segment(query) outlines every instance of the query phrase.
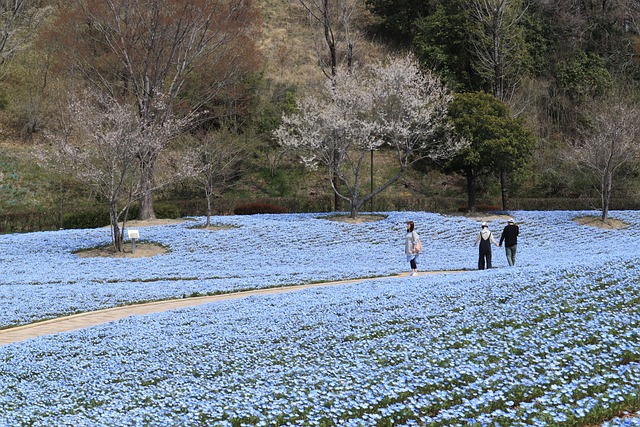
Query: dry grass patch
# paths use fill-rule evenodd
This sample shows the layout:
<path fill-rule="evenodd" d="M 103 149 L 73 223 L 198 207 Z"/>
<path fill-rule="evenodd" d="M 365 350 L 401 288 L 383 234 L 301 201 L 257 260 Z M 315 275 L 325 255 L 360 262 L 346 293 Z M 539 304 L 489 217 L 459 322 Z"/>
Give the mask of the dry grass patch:
<path fill-rule="evenodd" d="M 476 213 L 463 214 L 466 218 L 482 222 L 498 221 L 502 221 L 506 222 L 511 216 L 504 214 L 498 214 Z"/>
<path fill-rule="evenodd" d="M 462 216 L 465 218 L 476 221 L 481 222 L 503 221 L 506 223 L 508 219 L 512 218 L 512 216 L 505 214 L 498 214 L 479 212 L 469 213 L 449 214 L 447 215 L 454 216 Z"/>
<path fill-rule="evenodd" d="M 209 226 L 201 225 L 199 225 L 191 227 L 193 229 L 199 229 L 212 231 L 227 230 L 228 230 L 239 227 L 232 225 L 220 225 L 210 224 Z"/>
<path fill-rule="evenodd" d="M 151 220 L 131 220 L 127 221 L 124 225 L 128 228 L 135 227 L 141 227 L 154 226 L 167 225 L 178 224 L 182 223 L 186 221 L 185 219 L 153 219 Z M 120 227 L 122 227 L 124 223 L 119 223 Z M 109 225 L 105 227 L 110 227 Z"/>
<path fill-rule="evenodd" d="M 359 215 L 354 218 L 349 217 L 348 215 L 335 215 L 329 216 L 324 218 L 332 221 L 350 223 L 348 224 L 357 224 L 369 222 L 374 222 L 386 219 L 387 217 L 386 215 L 366 214 L 364 215 Z"/>
<path fill-rule="evenodd" d="M 287 0 L 259 0 L 255 3 L 261 10 L 263 21 L 261 27 L 261 33 L 257 42 L 258 49 L 265 54 L 264 68 L 266 79 L 287 86 L 293 85 L 305 87 L 323 83 L 327 80 L 318 63 L 318 48 L 323 56 L 327 55 L 323 29 L 309 14 L 305 7 L 297 1 Z M 369 63 L 373 60 L 385 58 L 386 49 L 376 42 L 358 34 L 365 34 L 370 27 L 379 22 L 378 18 L 368 11 L 364 2 L 356 2 L 357 12 L 351 25 L 355 32 L 351 34 L 355 45 L 354 53 L 356 61 L 362 63 Z"/>
<path fill-rule="evenodd" d="M 607 218 L 604 222 L 601 217 L 591 216 L 583 216 L 572 219 L 573 221 L 581 225 L 585 225 L 599 228 L 608 229 L 623 229 L 627 228 L 631 225 L 623 221 L 611 218 Z"/>
<path fill-rule="evenodd" d="M 115 252 L 113 245 L 83 250 L 76 252 L 76 255 L 82 258 L 107 257 L 118 258 L 139 258 L 152 257 L 156 255 L 160 255 L 168 252 L 167 248 L 159 244 L 149 243 L 137 242 L 135 248 L 135 253 L 132 252 L 132 244 L 128 241 L 124 246 L 124 252 Z"/>

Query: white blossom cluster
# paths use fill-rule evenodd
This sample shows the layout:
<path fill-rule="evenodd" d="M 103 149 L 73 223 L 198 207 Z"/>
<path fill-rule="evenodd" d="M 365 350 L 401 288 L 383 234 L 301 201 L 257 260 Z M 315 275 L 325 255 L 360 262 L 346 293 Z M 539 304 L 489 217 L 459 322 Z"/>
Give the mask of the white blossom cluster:
<path fill-rule="evenodd" d="M 306 214 L 215 217 L 213 221 L 233 227 L 219 232 L 193 228 L 194 222 L 140 229 L 142 238 L 167 245 L 171 252 L 148 259 L 79 259 L 72 251 L 109 242 L 108 229 L 59 231 L 0 236 L 0 323 L 3 327 L 71 313 L 138 301 L 348 278 L 382 276 L 409 269 L 403 251 L 406 220 L 413 220 L 426 248 L 419 260 L 420 270 L 468 270 L 463 273 L 374 280 L 268 296 L 256 296 L 128 319 L 70 333 L 58 334 L 0 347 L 0 426 L 558 426 L 581 425 L 640 426 L 640 369 L 639 262 L 640 212 L 611 212 L 613 216 L 632 225 L 624 230 L 605 230 L 577 225 L 572 218 L 595 212 L 512 212 L 521 229 L 516 267 L 508 268 L 502 249 L 494 249 L 494 270 L 474 271 L 478 249 L 472 246 L 480 223 L 463 217 L 419 212 L 390 212 L 384 221 L 349 225 L 324 219 L 325 214 Z M 503 219 L 488 223 L 498 239 Z"/>

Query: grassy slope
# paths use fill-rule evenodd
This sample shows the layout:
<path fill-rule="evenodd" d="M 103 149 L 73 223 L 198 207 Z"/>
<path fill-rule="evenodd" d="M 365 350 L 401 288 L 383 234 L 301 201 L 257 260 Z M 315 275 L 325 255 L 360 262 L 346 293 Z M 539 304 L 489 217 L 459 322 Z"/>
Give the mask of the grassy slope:
<path fill-rule="evenodd" d="M 262 10 L 264 22 L 263 27 L 263 37 L 259 44 L 260 49 L 264 56 L 264 67 L 266 78 L 274 84 L 279 84 L 301 88 L 321 84 L 325 79 L 318 58 L 318 52 L 324 54 L 327 48 L 323 41 L 321 29 L 315 24 L 299 1 L 283 0 L 259 0 L 258 4 Z M 401 181 L 383 193 L 384 195 L 409 197 L 416 192 L 429 194 L 435 192 L 450 196 L 460 194 L 459 180 L 432 174 L 428 176 L 409 172 Z M 364 35 L 357 39 L 355 46 L 355 59 L 363 63 L 382 58 L 387 51 L 386 47 L 365 36 L 375 23 L 376 18 L 366 11 L 361 1 L 353 25 Z M 332 195 L 323 173 L 303 172 L 298 171 L 289 177 L 289 191 L 294 195 L 327 194 Z M 391 154 L 379 152 L 375 156 L 375 184 L 379 185 L 395 173 L 396 162 Z M 363 175 L 362 188 L 370 188 L 368 162 L 367 168 Z M 253 188 L 249 191 L 260 191 L 260 188 Z M 253 183 L 260 180 L 253 178 Z"/>
<path fill-rule="evenodd" d="M 318 60 L 318 53 L 324 53 L 327 49 L 322 38 L 322 29 L 311 19 L 303 6 L 296 0 L 256 0 L 263 17 L 261 37 L 257 42 L 263 57 L 264 76 L 272 88 L 277 86 L 296 87 L 300 92 L 323 83 L 326 79 Z M 49 210 L 57 208 L 59 195 L 50 188 L 59 188 L 53 176 L 37 166 L 37 162 L 33 160 L 31 142 L 22 140 L 10 111 L 2 111 L 0 115 L 0 172 L 4 174 L 0 181 L 3 199 L 0 205 L 0 213 L 15 211 Z M 237 196 L 288 196 L 299 197 L 324 194 L 330 198 L 332 194 L 323 171 L 314 172 L 302 169 L 297 162 L 292 162 L 275 177 L 270 176 L 259 163 L 240 186 L 231 193 Z M 384 46 L 362 37 L 356 39 L 355 48 L 356 61 L 363 62 L 382 57 L 385 51 Z M 430 178 L 409 176 L 400 183 L 383 193 L 393 195 L 409 195 L 430 186 Z M 377 153 L 375 167 L 376 184 L 391 175 L 395 162 L 381 153 Z M 359 4 L 358 18 L 354 20 L 354 26 L 364 34 L 374 22 L 374 18 Z M 369 183 L 366 177 L 362 186 L 369 189 Z M 368 177 L 368 171 L 362 175 Z"/>

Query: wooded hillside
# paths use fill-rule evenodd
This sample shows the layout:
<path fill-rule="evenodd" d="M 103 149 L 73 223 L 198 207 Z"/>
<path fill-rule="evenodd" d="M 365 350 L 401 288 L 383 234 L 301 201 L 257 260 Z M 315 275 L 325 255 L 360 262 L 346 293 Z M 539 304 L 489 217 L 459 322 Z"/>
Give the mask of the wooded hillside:
<path fill-rule="evenodd" d="M 412 53 L 424 71 L 438 77 L 454 97 L 457 112 L 449 117 L 447 137 L 467 141 L 468 147 L 453 159 L 420 160 L 417 150 L 407 170 L 402 171 L 385 143 L 362 160 L 358 189 L 364 196 L 400 170 L 401 177 L 362 208 L 366 210 L 421 209 L 426 210 L 552 208 L 585 207 L 635 208 L 638 199 L 637 136 L 621 129 L 636 129 L 639 71 L 637 53 L 640 28 L 640 6 L 632 0 L 581 1 L 573 0 L 264 0 L 172 0 L 129 2 L 86 0 L 18 0 L 2 4 L 0 23 L 0 214 L 8 224 L 27 217 L 32 225 L 5 226 L 9 229 L 67 226 L 64 219 L 82 212 L 94 217 L 111 208 L 116 215 L 140 216 L 206 214 L 208 198 L 211 213 L 230 213 L 240 205 L 258 201 L 298 210 L 348 209 L 332 190 L 331 175 L 338 191 L 343 184 L 329 170 L 305 168 L 294 151 L 284 149 L 273 133 L 282 123 L 282 115 L 295 114 L 303 97 L 322 99 L 327 93 L 323 87 L 343 70 L 358 70 Z M 122 160 L 117 166 L 97 163 L 96 153 Z M 80 101 L 93 100 L 74 113 Z M 616 124 L 605 130 L 603 123 Z"/>

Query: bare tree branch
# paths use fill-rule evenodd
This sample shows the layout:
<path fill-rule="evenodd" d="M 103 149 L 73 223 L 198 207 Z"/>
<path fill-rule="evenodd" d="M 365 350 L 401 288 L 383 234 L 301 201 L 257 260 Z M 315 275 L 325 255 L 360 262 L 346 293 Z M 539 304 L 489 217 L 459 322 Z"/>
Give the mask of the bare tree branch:
<path fill-rule="evenodd" d="M 245 148 L 237 135 L 225 130 L 222 130 L 199 136 L 200 143 L 193 154 L 195 160 L 192 164 L 194 169 L 193 177 L 204 191 L 207 203 L 206 222 L 205 227 L 209 227 L 212 213 L 212 198 L 223 193 L 234 185 L 236 179 L 243 173 L 242 166 L 246 156 Z"/>
<path fill-rule="evenodd" d="M 53 8 L 44 6 L 40 0 L 2 0 L 0 3 L 0 65 L 19 52 L 28 47 L 38 27 L 46 17 L 51 15 Z"/>
<path fill-rule="evenodd" d="M 640 125 L 640 110 L 635 103 L 620 101 L 617 96 L 616 99 L 611 98 L 605 101 L 601 100 L 591 105 L 588 111 L 589 126 L 584 129 L 581 139 L 575 143 L 569 155 L 569 159 L 581 170 L 587 173 L 587 177 L 592 177 L 594 186 L 598 191 L 601 197 L 602 221 L 607 219 L 610 206 L 610 202 L 615 180 L 622 166 L 638 160 L 640 153 L 640 136 L 638 132 Z"/>
<path fill-rule="evenodd" d="M 245 50 L 237 48 L 249 40 L 258 17 L 252 2 L 244 0 L 144 0 L 137 1 L 119 0 L 74 0 L 70 15 L 75 16 L 76 22 L 71 28 L 80 30 L 67 53 L 89 82 L 114 97 L 125 99 L 134 104 L 146 128 L 156 131 L 164 126 L 164 121 L 175 114 L 178 99 L 195 72 L 205 66 L 214 71 L 211 84 L 200 88 L 189 106 L 191 112 L 197 111 L 217 96 L 230 82 L 235 81 L 246 67 L 237 66 L 247 60 Z M 154 218 L 152 192 L 157 156 L 172 140 L 152 138 L 155 144 L 141 147 L 138 157 L 140 162 L 142 187 L 146 188 L 141 199 L 141 217 L 147 219 Z M 156 108 L 155 96 L 164 96 L 161 103 L 166 106 L 163 111 Z"/>
<path fill-rule="evenodd" d="M 327 78 L 333 79 L 336 75 L 339 66 L 343 66 L 347 71 L 351 68 L 359 38 L 358 34 L 352 27 L 357 4 L 357 0 L 299 0 L 300 4 L 306 9 L 311 19 L 321 30 L 321 41 L 316 43 L 317 57 L 323 72 Z"/>
<path fill-rule="evenodd" d="M 525 72 L 522 65 L 524 52 L 523 48 L 524 40 L 523 33 L 520 25 L 527 8 L 522 4 L 522 0 L 472 0 L 469 5 L 469 9 L 471 17 L 478 27 L 472 38 L 473 52 L 476 58 L 475 64 L 479 73 L 487 78 L 492 87 L 492 94 L 502 101 L 508 103 Z"/>

